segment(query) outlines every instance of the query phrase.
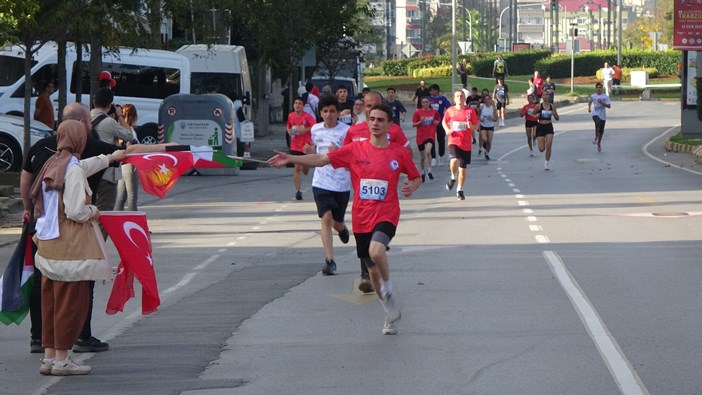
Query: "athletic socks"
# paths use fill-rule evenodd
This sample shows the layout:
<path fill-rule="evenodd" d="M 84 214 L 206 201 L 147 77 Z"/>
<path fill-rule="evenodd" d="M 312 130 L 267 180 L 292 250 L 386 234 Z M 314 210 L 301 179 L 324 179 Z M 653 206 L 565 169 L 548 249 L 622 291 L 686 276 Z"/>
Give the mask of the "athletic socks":
<path fill-rule="evenodd" d="M 391 282 L 389 281 L 387 282 L 383 282 L 381 286 L 381 295 L 383 295 L 392 294 L 393 288 L 393 286 Z"/>

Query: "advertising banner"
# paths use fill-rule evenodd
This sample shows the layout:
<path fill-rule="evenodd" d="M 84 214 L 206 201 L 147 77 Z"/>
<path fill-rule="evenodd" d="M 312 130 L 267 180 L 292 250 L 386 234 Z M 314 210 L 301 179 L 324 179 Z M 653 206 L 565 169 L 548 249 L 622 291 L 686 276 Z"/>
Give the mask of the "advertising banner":
<path fill-rule="evenodd" d="M 702 3 L 696 0 L 674 0 L 674 21 L 673 48 L 679 50 L 702 50 Z"/>

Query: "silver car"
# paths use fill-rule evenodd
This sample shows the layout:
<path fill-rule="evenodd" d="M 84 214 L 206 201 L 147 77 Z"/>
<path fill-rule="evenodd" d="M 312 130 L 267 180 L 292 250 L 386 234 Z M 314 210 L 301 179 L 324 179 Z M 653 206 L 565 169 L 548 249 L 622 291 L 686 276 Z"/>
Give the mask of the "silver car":
<path fill-rule="evenodd" d="M 24 121 L 22 117 L 10 115 L 0 114 L 0 173 L 9 172 L 17 172 L 22 169 L 23 161 Z M 39 121 L 32 120 L 30 123 L 30 141 L 32 145 L 41 139 L 52 135 L 55 132 Z"/>

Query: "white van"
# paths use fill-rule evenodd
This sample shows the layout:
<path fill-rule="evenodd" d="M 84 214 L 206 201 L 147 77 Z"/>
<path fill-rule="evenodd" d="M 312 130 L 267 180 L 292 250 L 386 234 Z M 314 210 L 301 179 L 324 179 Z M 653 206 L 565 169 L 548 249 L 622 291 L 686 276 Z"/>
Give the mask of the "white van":
<path fill-rule="evenodd" d="M 109 71 L 117 83 L 113 90 L 115 95 L 114 103 L 121 104 L 131 103 L 138 109 L 139 139 L 146 143 L 156 143 L 158 115 L 158 111 L 161 101 L 166 97 L 173 94 L 190 92 L 190 62 L 182 55 L 169 51 L 146 49 L 136 49 L 121 47 L 116 53 L 104 50 L 102 71 Z M 15 115 L 23 115 L 24 87 L 24 50 L 18 46 L 13 46 L 8 50 L 0 51 L 0 112 Z M 33 116 L 36 100 L 42 83 L 51 81 L 58 88 L 58 71 L 57 67 L 58 47 L 56 43 L 48 42 L 41 47 L 34 56 L 31 72 L 33 89 L 30 108 Z M 67 46 L 66 64 L 67 70 L 68 103 L 72 102 L 75 96 L 78 77 L 76 73 L 77 64 L 75 46 L 71 42 Z M 82 82 L 82 102 L 90 107 L 90 82 L 89 51 L 83 51 Z M 58 104 L 58 90 L 51 95 L 57 118 Z"/>
<path fill-rule="evenodd" d="M 240 101 L 247 121 L 251 119 L 251 81 L 245 48 L 237 45 L 215 45 L 195 44 L 182 46 L 174 52 L 184 55 L 190 62 L 191 80 L 190 94 L 220 93 L 230 98 L 233 102 Z"/>
<path fill-rule="evenodd" d="M 175 51 L 185 56 L 190 62 L 191 77 L 190 93 L 195 94 L 220 93 L 228 97 L 234 104 L 235 110 L 242 109 L 236 115 L 237 125 L 235 129 L 237 141 L 237 156 L 243 156 L 246 151 L 244 145 L 250 146 L 250 141 L 242 143 L 242 122 L 251 120 L 252 113 L 251 104 L 251 94 L 252 96 L 250 73 L 245 48 L 237 45 L 216 45 L 195 44 L 183 46 Z M 242 168 L 247 169 L 252 166 L 253 162 L 246 162 Z"/>

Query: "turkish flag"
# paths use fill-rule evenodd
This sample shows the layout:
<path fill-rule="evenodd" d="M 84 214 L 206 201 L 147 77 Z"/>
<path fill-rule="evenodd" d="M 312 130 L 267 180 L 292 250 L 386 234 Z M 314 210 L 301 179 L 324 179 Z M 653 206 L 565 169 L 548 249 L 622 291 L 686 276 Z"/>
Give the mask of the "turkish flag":
<path fill-rule="evenodd" d="M 160 153 L 138 154 L 130 155 L 124 159 L 124 162 L 131 163 L 137 168 L 139 177 L 144 191 L 148 193 L 161 198 L 165 198 L 167 193 L 173 186 L 179 177 L 193 166 L 194 160 L 191 152 L 174 152 Z"/>
<path fill-rule="evenodd" d="M 109 236 L 113 241 L 118 252 L 121 260 L 111 293 L 107 304 L 106 313 L 110 315 L 123 311 L 126 303 L 129 299 L 135 296 L 133 281 L 135 277 L 142 285 L 142 314 L 146 315 L 157 310 L 160 300 L 151 252 L 152 250 L 148 227 L 145 213 L 134 211 L 108 211 L 100 213 L 99 219 Z"/>

